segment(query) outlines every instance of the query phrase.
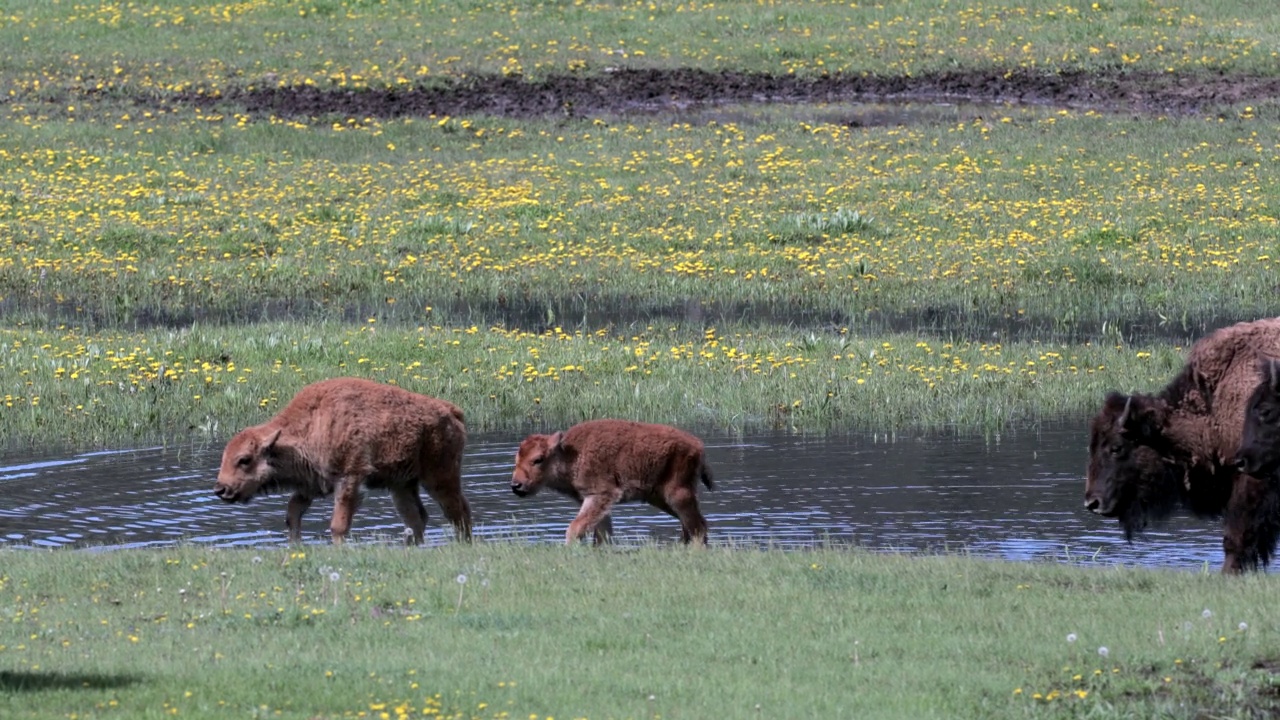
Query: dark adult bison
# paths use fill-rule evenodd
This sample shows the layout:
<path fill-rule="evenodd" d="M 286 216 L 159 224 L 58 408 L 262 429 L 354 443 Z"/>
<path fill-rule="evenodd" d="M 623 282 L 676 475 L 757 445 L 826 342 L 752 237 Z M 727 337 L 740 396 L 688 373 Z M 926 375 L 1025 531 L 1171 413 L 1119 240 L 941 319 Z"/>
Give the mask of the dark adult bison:
<path fill-rule="evenodd" d="M 1085 491 L 1085 508 L 1100 515 L 1117 518 L 1130 540 L 1152 521 L 1162 519 L 1181 506 L 1200 516 L 1223 516 L 1223 573 L 1236 573 L 1270 563 L 1280 529 L 1268 480 L 1255 474 L 1239 472 L 1236 464 L 1246 401 L 1262 379 L 1258 366 L 1260 358 L 1280 355 L 1280 322 L 1280 318 L 1238 324 L 1218 330 L 1194 344 L 1182 371 L 1157 395 L 1110 393 L 1091 423 L 1090 452 Z"/>
<path fill-rule="evenodd" d="M 301 518 L 315 498 L 336 495 L 330 528 L 334 543 L 343 542 L 366 489 L 389 489 L 395 506 L 411 533 L 410 543 L 421 544 L 428 516 L 419 494 L 419 485 L 439 504 L 460 539 L 469 539 L 471 528 L 470 508 L 461 490 L 461 465 L 466 436 L 462 411 L 453 404 L 395 387 L 355 378 L 337 378 L 305 386 L 278 415 L 265 423 L 242 430 L 226 445 L 214 493 L 227 502 L 245 502 L 259 494 L 291 489 L 286 518 L 290 541 L 301 540 Z"/>
<path fill-rule="evenodd" d="M 518 449 L 511 487 L 518 496 L 531 496 L 544 486 L 578 500 L 581 509 L 566 531 L 566 544 L 572 544 L 593 531 L 596 544 L 605 541 L 612 529 L 610 511 L 617 502 L 643 501 L 679 519 L 684 542 L 706 543 L 707 524 L 697 505 L 696 486 L 700 480 L 708 489 L 714 488 L 711 474 L 705 463 L 703 442 L 694 436 L 671 426 L 607 419 L 584 422 L 552 435 L 534 434 L 525 438 Z"/>

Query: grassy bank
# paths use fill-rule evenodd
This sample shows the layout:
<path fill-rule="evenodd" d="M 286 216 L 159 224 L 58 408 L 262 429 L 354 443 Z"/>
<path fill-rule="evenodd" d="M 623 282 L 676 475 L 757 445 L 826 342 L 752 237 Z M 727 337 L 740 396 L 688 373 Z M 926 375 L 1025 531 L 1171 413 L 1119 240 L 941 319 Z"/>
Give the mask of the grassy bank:
<path fill-rule="evenodd" d="M 472 430 L 563 427 L 592 417 L 624 417 L 721 430 L 918 430 L 980 432 L 1094 411 L 1108 389 L 1156 391 L 1181 367 L 1183 352 L 1178 346 L 945 341 L 909 335 L 860 336 L 845 329 L 818 331 L 730 326 L 703 330 L 678 325 L 592 331 L 553 329 L 538 333 L 479 327 L 401 326 L 367 322 L 360 324 L 273 324 L 127 332 L 86 332 L 70 329 L 0 329 L 1 434 L 9 443 L 80 448 L 181 440 L 193 436 L 220 443 L 243 426 L 261 422 L 280 409 L 303 385 L 333 376 L 358 375 L 448 399 L 463 407 Z"/>
<path fill-rule="evenodd" d="M 1174 344 L 1223 322 L 1275 314 L 1280 113 L 1269 98 L 1194 117 L 1107 115 L 1081 108 L 902 108 L 865 123 L 858 107 L 713 108 L 709 113 L 530 119 L 437 116 L 398 119 L 313 113 L 287 117 L 179 99 L 180 94 L 301 85 L 338 92 L 419 87 L 489 72 L 525 80 L 556 73 L 601 74 L 615 68 L 698 67 L 816 75 L 829 71 L 907 76 L 955 67 L 1166 73 L 1191 82 L 1203 73 L 1275 74 L 1270 42 L 1280 33 L 1272 12 L 1241 2 L 1163 8 L 1129 0 L 1078 7 L 1058 3 L 690 4 L 251 2 L 197 8 L 174 2 L 61 4 L 20 1 L 0 11 L 0 275 L 0 381 L 5 382 L 0 431 L 6 442 L 87 447 L 201 435 L 217 439 L 276 410 L 304 383 L 345 373 L 373 377 L 458 401 L 476 428 L 560 425 L 606 414 L 724 428 L 982 430 L 1092 409 L 1105 389 L 1157 389 L 1179 364 Z"/>
<path fill-rule="evenodd" d="M 1278 623 L 1267 609 L 1276 592 L 1275 577 L 1223 578 L 1182 573 L 990 562 L 956 557 L 907 558 L 833 549 L 798 552 L 644 548 L 605 551 L 481 544 L 412 551 L 374 546 L 333 549 L 215 551 L 186 547 L 158 551 L 4 552 L 0 590 L 0 710 L 7 718 L 226 717 L 338 718 L 343 717 L 581 718 L 772 717 L 983 718 L 1271 716 L 1277 709 Z"/>

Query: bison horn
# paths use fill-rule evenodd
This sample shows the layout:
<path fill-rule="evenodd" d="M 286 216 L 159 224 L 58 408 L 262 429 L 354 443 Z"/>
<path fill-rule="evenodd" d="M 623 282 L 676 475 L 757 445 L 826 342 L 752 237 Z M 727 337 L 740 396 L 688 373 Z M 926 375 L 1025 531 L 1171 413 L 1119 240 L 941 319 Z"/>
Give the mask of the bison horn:
<path fill-rule="evenodd" d="M 1130 411 L 1133 397 L 1129 395 L 1126 399 L 1125 405 L 1121 413 L 1116 422 L 1117 428 L 1123 428 L 1127 422 Z"/>

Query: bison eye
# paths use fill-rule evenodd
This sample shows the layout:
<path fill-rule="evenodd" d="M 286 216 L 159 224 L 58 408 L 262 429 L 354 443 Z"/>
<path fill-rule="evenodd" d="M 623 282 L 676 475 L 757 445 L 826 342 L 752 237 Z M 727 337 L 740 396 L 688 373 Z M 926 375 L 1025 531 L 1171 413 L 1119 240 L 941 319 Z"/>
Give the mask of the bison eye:
<path fill-rule="evenodd" d="M 535 466 L 541 465 L 545 461 L 545 457 L 540 456 L 533 459 L 531 463 Z"/>
<path fill-rule="evenodd" d="M 252 457 L 247 455 L 246 456 L 242 456 L 237 460 L 236 464 L 238 467 L 245 468 L 249 467 L 252 463 Z"/>

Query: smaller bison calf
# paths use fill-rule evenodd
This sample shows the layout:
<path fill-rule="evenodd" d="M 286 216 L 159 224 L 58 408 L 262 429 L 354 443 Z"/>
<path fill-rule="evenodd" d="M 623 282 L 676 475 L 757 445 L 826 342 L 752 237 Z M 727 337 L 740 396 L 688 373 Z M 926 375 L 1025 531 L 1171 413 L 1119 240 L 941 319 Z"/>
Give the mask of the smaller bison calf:
<path fill-rule="evenodd" d="M 543 485 L 573 498 L 581 504 L 579 512 L 566 531 L 566 544 L 572 544 L 594 531 L 595 543 L 605 542 L 612 529 L 611 508 L 618 502 L 643 501 L 677 518 L 681 522 L 683 542 L 706 543 L 707 524 L 698 507 L 695 489 L 699 480 L 711 490 L 714 482 L 705 463 L 703 443 L 693 435 L 669 426 L 607 419 L 584 422 L 552 435 L 533 434 L 525 438 L 518 449 L 511 485 L 513 492 L 520 497 L 534 495 Z"/>
<path fill-rule="evenodd" d="M 363 379 L 338 378 L 307 385 L 271 421 L 242 430 L 225 446 L 214 494 L 228 502 L 246 502 L 260 494 L 292 489 L 287 509 L 286 522 L 291 543 L 301 541 L 301 518 L 315 498 L 336 495 L 330 528 L 334 543 L 343 542 L 366 489 L 389 489 L 396 508 L 410 531 L 409 543 L 421 544 L 428 517 L 419 493 L 419 484 L 440 506 L 461 540 L 470 539 L 471 511 L 461 489 L 461 465 L 466 437 L 462 411 L 451 403 Z"/>

